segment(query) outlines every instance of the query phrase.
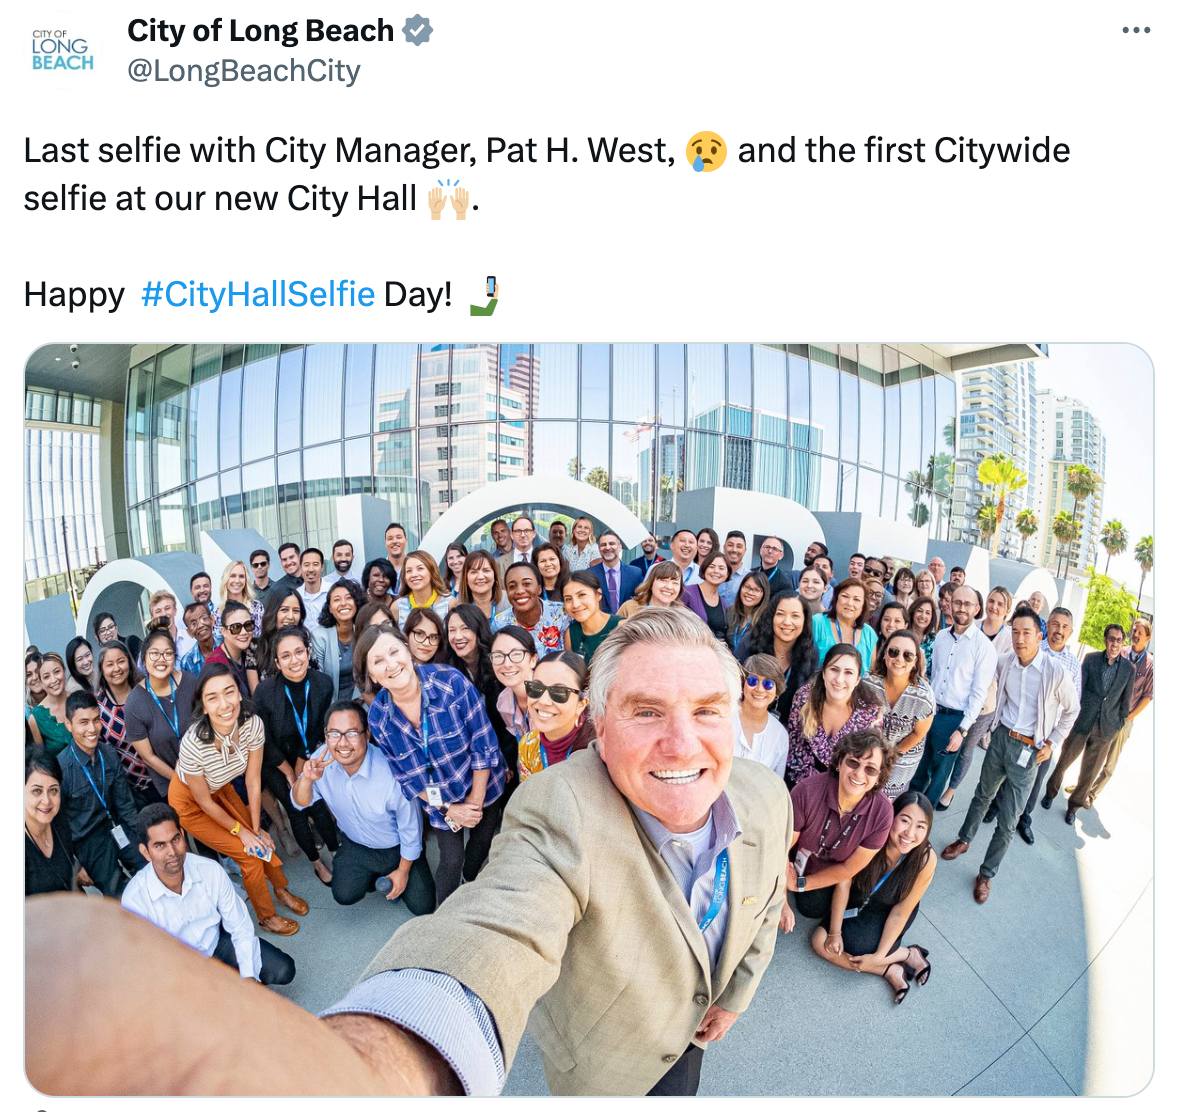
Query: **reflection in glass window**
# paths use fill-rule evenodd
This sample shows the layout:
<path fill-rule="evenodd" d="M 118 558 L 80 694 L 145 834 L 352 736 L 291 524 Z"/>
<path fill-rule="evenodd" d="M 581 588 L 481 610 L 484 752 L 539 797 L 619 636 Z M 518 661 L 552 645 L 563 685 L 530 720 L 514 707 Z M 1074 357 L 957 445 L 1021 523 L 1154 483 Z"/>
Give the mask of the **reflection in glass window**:
<path fill-rule="evenodd" d="M 342 452 L 340 442 L 304 450 L 303 456 L 305 517 L 308 545 L 328 553 L 337 534 L 336 500 L 342 493 Z"/>
<path fill-rule="evenodd" d="M 604 492 L 609 492 L 609 425 L 595 423 L 582 423 L 581 430 L 580 450 L 581 480 Z"/>
<path fill-rule="evenodd" d="M 857 465 L 841 460 L 838 470 L 838 499 L 839 509 L 843 512 L 853 512 L 856 508 L 856 502 L 858 482 L 858 469 Z"/>
<path fill-rule="evenodd" d="M 216 376 L 191 388 L 189 396 L 189 415 L 188 428 L 190 445 L 189 458 L 193 476 L 203 478 L 218 471 L 219 426 L 218 421 L 218 395 L 220 380 Z"/>
<path fill-rule="evenodd" d="M 186 346 L 169 350 L 158 357 L 156 378 L 153 385 L 152 448 L 154 457 L 153 470 L 154 487 L 158 491 L 172 490 L 185 482 L 183 451 L 185 444 L 186 391 L 189 383 L 189 362 L 192 349 Z"/>
<path fill-rule="evenodd" d="M 725 379 L 724 344 L 688 344 L 687 348 L 689 425 L 699 429 L 722 431 L 724 427 Z"/>
<path fill-rule="evenodd" d="M 371 397 L 373 380 L 374 345 L 365 344 L 349 344 L 346 350 L 346 363 L 343 405 L 343 435 L 347 437 L 365 435 L 370 432 Z"/>
<path fill-rule="evenodd" d="M 921 432 L 922 386 L 920 380 L 904 382 L 900 389 L 901 410 L 900 429 L 900 454 L 899 475 L 906 479 L 912 472 L 919 471 L 921 466 Z"/>
<path fill-rule="evenodd" d="M 819 461 L 819 481 L 816 505 L 811 508 L 820 512 L 835 512 L 838 505 L 838 476 L 837 461 L 820 456 Z"/>
<path fill-rule="evenodd" d="M 571 418 L 577 413 L 577 344 L 542 344 L 535 347 L 539 365 L 538 379 L 539 385 L 539 394 L 533 401 L 527 417 L 555 418 Z"/>
<path fill-rule="evenodd" d="M 534 425 L 531 444 L 532 462 L 532 473 L 543 475 L 556 475 L 580 479 L 582 465 L 577 452 L 577 426 L 575 422 L 541 422 Z M 524 431 L 513 426 L 504 426 L 500 430 L 500 452 L 505 448 L 513 451 L 519 446 L 513 442 L 525 436 Z"/>
<path fill-rule="evenodd" d="M 841 373 L 839 377 L 841 401 L 841 431 L 842 435 L 841 454 L 842 458 L 849 461 L 855 461 L 858 457 L 858 444 L 860 437 L 858 379 L 851 374 Z"/>
<path fill-rule="evenodd" d="M 241 486 L 239 471 L 235 469 L 221 473 L 221 492 L 223 503 L 223 513 L 227 528 L 242 528 L 242 509 Z"/>
<path fill-rule="evenodd" d="M 650 523 L 654 498 L 654 479 L 653 464 L 656 432 L 654 426 L 644 429 L 633 423 L 612 425 L 612 456 L 613 464 L 610 493 L 645 523 Z"/>
<path fill-rule="evenodd" d="M 276 380 L 279 362 L 278 345 L 252 345 L 248 351 L 248 361 L 243 370 L 243 383 L 242 420 L 243 438 L 242 448 L 244 462 L 274 456 L 275 445 Z M 252 358 L 257 347 L 275 349 L 256 359 Z"/>
<path fill-rule="evenodd" d="M 859 512 L 876 516 L 880 514 L 881 490 L 881 477 L 879 473 L 865 468 L 860 468 L 858 478 L 856 508 Z"/>
<path fill-rule="evenodd" d="M 269 459 L 244 466 L 242 470 L 242 490 L 243 526 L 257 531 L 274 546 L 280 543 L 278 531 L 275 465 L 273 459 Z"/>
<path fill-rule="evenodd" d="M 159 511 L 160 551 L 183 551 L 189 548 L 187 533 L 188 509 L 187 503 L 188 487 L 182 487 L 161 497 L 158 501 Z"/>
<path fill-rule="evenodd" d="M 899 465 L 899 439 L 901 418 L 900 409 L 900 386 L 893 386 L 881 391 L 884 408 L 884 421 L 883 426 L 885 435 L 884 452 L 884 470 L 891 475 L 897 474 Z M 885 503 L 892 506 L 893 499 Z"/>
<path fill-rule="evenodd" d="M 299 347 L 281 352 L 277 393 L 277 451 L 282 453 L 298 447 L 300 443 L 302 392 L 302 379 L 304 348 Z"/>
<path fill-rule="evenodd" d="M 751 380 L 753 369 L 753 359 L 752 344 L 733 343 L 728 345 L 727 352 L 728 386 L 728 400 L 731 406 L 746 407 L 751 406 L 753 397 Z"/>
<path fill-rule="evenodd" d="M 818 508 L 820 481 L 820 456 L 794 447 L 790 455 L 790 477 L 791 483 L 788 495 L 792 500 L 810 509 L 814 510 Z"/>
<path fill-rule="evenodd" d="M 924 465 L 928 465 L 931 457 L 935 451 L 935 377 L 925 377 L 922 382 L 921 454 Z"/>
<path fill-rule="evenodd" d="M 654 415 L 656 349 L 654 344 L 614 344 L 612 351 L 613 391 L 613 416 L 615 420 L 648 423 Z"/>
<path fill-rule="evenodd" d="M 372 494 L 374 482 L 371 470 L 371 443 L 369 437 L 360 437 L 345 441 L 344 452 L 344 491 L 346 495 L 359 494 Z"/>
<path fill-rule="evenodd" d="M 148 456 L 149 422 L 148 404 L 153 364 L 150 360 L 131 369 L 129 378 L 125 457 L 127 472 L 127 484 L 135 503 L 147 498 L 149 493 Z"/>
<path fill-rule="evenodd" d="M 787 414 L 787 355 L 781 350 L 760 344 L 753 347 L 754 369 L 754 408 L 763 415 L 771 415 L 777 418 L 784 418 Z M 763 439 L 775 439 L 769 437 L 762 433 Z"/>
<path fill-rule="evenodd" d="M 306 349 L 305 386 L 303 402 L 304 422 L 304 445 L 312 445 L 340 439 L 342 434 L 343 380 L 345 350 L 343 344 L 313 344 Z"/>
<path fill-rule="evenodd" d="M 891 521 L 896 519 L 896 512 L 898 488 L 898 482 L 893 476 L 881 476 L 881 516 Z"/>
<path fill-rule="evenodd" d="M 280 522 L 280 543 L 290 540 L 304 547 L 305 534 L 301 501 L 300 457 L 298 453 L 290 453 L 277 458 L 277 491 Z"/>
<path fill-rule="evenodd" d="M 375 346 L 373 415 L 370 427 L 375 433 L 411 427 L 414 419 L 413 398 L 417 353 L 417 344 L 379 344 Z"/>
<path fill-rule="evenodd" d="M 192 515 L 196 530 L 209 530 L 223 528 L 223 516 L 218 477 L 213 476 L 197 480 L 194 489 L 194 501 Z"/>
<path fill-rule="evenodd" d="M 581 406 L 580 417 L 584 420 L 606 420 L 609 415 L 609 344 L 588 343 L 581 346 Z"/>
<path fill-rule="evenodd" d="M 883 432 L 885 419 L 882 388 L 862 379 L 859 384 L 861 429 L 858 447 L 859 459 L 862 464 L 880 471 L 882 467 Z"/>
<path fill-rule="evenodd" d="M 687 455 L 685 489 L 693 490 L 722 485 L 722 439 L 718 434 L 689 430 L 686 439 L 686 451 Z"/>
<path fill-rule="evenodd" d="M 658 349 L 658 407 L 662 424 L 682 427 L 685 422 L 685 375 L 684 348 L 682 344 L 659 344 Z"/>
<path fill-rule="evenodd" d="M 838 371 L 814 362 L 811 365 L 811 420 L 822 432 L 822 451 L 826 454 L 835 456 L 839 451 L 839 396 Z"/>
<path fill-rule="evenodd" d="M 787 478 L 788 450 L 783 446 L 756 441 L 754 445 L 755 457 L 753 490 L 785 497 L 787 493 Z"/>
<path fill-rule="evenodd" d="M 405 523 L 410 541 L 419 530 L 419 521 L 430 522 L 430 505 L 427 499 L 427 483 L 417 485 L 414 475 L 414 459 L 413 436 L 412 432 L 397 432 L 374 437 L 374 473 L 375 495 L 387 499 L 393 509 L 389 520 Z M 421 433 L 421 437 L 431 437 L 436 444 L 435 429 Z M 447 447 L 447 438 L 438 442 Z"/>
<path fill-rule="evenodd" d="M 218 429 L 220 448 L 219 465 L 224 468 L 238 465 L 240 461 L 239 443 L 242 372 L 241 367 L 222 375 L 221 399 Z"/>

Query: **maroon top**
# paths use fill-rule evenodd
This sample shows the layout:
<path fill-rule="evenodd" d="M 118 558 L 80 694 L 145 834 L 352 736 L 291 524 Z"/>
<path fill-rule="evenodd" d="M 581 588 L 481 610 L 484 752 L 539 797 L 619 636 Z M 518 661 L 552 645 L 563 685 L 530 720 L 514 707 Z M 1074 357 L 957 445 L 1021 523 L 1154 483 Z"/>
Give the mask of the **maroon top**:
<path fill-rule="evenodd" d="M 1134 677 L 1131 695 L 1131 707 L 1134 708 L 1145 698 L 1153 699 L 1153 657 L 1147 648 L 1139 661 L 1134 659 L 1130 649 L 1126 647 L 1123 652 L 1134 665 Z"/>
<path fill-rule="evenodd" d="M 886 842 L 893 822 L 893 804 L 879 791 L 869 791 L 851 814 L 841 817 L 838 804 L 838 778 L 829 773 L 819 773 L 797 783 L 791 792 L 794 826 L 798 836 L 793 852 L 793 857 L 801 851 L 810 852 L 804 875 L 810 875 L 828 866 L 844 862 L 859 848 L 880 849 Z"/>

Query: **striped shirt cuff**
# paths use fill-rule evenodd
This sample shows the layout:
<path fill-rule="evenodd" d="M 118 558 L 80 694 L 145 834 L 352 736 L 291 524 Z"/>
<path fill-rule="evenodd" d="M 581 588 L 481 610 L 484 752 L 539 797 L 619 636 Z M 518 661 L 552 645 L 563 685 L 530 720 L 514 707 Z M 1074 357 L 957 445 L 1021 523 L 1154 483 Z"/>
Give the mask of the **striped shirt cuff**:
<path fill-rule="evenodd" d="M 491 1015 L 479 997 L 455 979 L 443 973 L 421 969 L 401 969 L 381 973 L 353 987 L 341 1001 L 321 1013 L 322 1017 L 340 1014 L 370 1014 L 387 1020 L 422 1038 L 438 1051 L 457 1075 L 468 1096 L 497 1096 L 505 1083 L 504 1059 Z"/>

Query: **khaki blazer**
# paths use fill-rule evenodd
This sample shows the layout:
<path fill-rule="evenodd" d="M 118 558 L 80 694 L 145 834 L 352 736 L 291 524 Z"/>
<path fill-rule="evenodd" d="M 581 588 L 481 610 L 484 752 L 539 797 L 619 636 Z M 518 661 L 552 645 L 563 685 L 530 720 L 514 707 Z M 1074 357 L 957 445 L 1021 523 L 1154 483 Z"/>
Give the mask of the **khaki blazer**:
<path fill-rule="evenodd" d="M 742 832 L 729 848 L 728 920 L 715 974 L 710 971 L 708 952 L 684 895 L 610 777 L 595 745 L 522 784 L 511 800 L 486 867 L 474 883 L 462 886 L 433 916 L 419 917 L 402 926 L 369 966 L 366 976 L 394 968 L 426 968 L 445 972 L 475 992 L 493 1013 L 509 1070 L 526 1024 L 542 1050 L 549 1087 L 554 1094 L 644 1095 L 687 1048 L 710 1003 L 739 1014 L 746 1009 L 773 954 L 793 827 L 789 797 L 782 780 L 756 761 L 734 760 L 727 790 Z"/>
<path fill-rule="evenodd" d="M 501 582 L 505 581 L 505 575 L 507 570 L 511 567 L 513 562 L 523 562 L 515 560 L 518 554 L 517 549 L 512 548 L 511 552 L 497 556 L 496 561 Z"/>

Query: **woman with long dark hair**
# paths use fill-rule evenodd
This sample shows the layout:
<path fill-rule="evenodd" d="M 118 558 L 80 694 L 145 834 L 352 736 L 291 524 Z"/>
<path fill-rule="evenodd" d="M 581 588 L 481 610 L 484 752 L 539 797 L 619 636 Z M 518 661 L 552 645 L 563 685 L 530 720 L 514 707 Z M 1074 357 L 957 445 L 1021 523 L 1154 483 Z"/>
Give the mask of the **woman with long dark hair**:
<path fill-rule="evenodd" d="M 518 772 L 521 780 L 542 772 L 588 746 L 595 733 L 588 715 L 588 667 L 581 656 L 571 651 L 549 653 L 535 666 L 531 679 L 525 682 L 530 730 L 518 739 Z"/>
<path fill-rule="evenodd" d="M 728 563 L 722 551 L 713 549 L 700 561 L 699 570 L 701 581 L 685 588 L 685 604 L 705 620 L 716 638 L 726 643 L 728 624 L 727 608 L 720 596 L 720 588 L 728 581 L 730 574 Z"/>
<path fill-rule="evenodd" d="M 98 681 L 95 692 L 100 709 L 103 739 L 115 749 L 118 754 L 138 809 L 154 802 L 163 802 L 163 797 L 155 787 L 145 763 L 127 736 L 126 703 L 132 691 L 142 678 L 128 648 L 120 642 L 110 641 L 100 648 L 97 661 Z"/>
<path fill-rule="evenodd" d="M 175 775 L 169 785 L 168 802 L 179 815 L 183 829 L 220 854 L 229 857 L 240 867 L 245 890 L 263 929 L 282 935 L 293 935 L 300 928 L 298 922 L 278 915 L 267 885 L 270 881 L 279 902 L 299 916 L 308 913 L 308 903 L 288 890 L 288 883 L 273 841 L 261 824 L 262 769 L 265 734 L 263 723 L 242 697 L 238 681 L 228 664 L 207 662 L 197 680 L 193 723 L 182 738 Z M 249 797 L 246 804 L 235 790 L 232 781 L 243 775 Z M 225 618 L 236 624 L 240 617 L 233 609 Z M 250 629 L 251 619 L 246 607 L 240 607 Z"/>
<path fill-rule="evenodd" d="M 43 700 L 31 710 L 30 719 L 36 726 L 48 753 L 54 757 L 70 744 L 71 736 L 66 725 L 67 673 L 65 660 L 54 651 L 42 654 L 38 674 L 44 693 Z"/>
<path fill-rule="evenodd" d="M 225 665 L 234 676 L 239 686 L 242 699 L 248 699 L 251 693 L 248 675 L 248 665 L 257 672 L 255 655 L 252 650 L 255 622 L 247 605 L 235 601 L 227 601 L 221 612 L 223 639 L 207 659 L 207 664 L 219 663 Z M 250 651 L 251 659 L 247 659 Z"/>
<path fill-rule="evenodd" d="M 934 812 L 925 794 L 909 791 L 895 800 L 891 829 L 884 845 L 854 878 L 835 884 L 829 921 L 817 927 L 811 941 L 815 953 L 839 968 L 881 976 L 891 984 L 894 1004 L 903 1002 L 912 981 L 921 987 L 927 983 L 931 970 L 928 950 L 918 946 L 903 946 L 904 936 L 916 918 L 922 898 L 932 880 L 938 858 L 929 841 Z"/>
<path fill-rule="evenodd" d="M 925 740 L 935 714 L 935 698 L 923 671 L 923 653 L 913 633 L 904 629 L 891 633 L 879 650 L 873 667 L 862 681 L 883 706 L 882 729 L 887 739 L 895 748 L 897 756 L 892 774 L 883 791 L 891 801 L 905 792 L 925 750 Z"/>
<path fill-rule="evenodd" d="M 468 554 L 468 549 L 463 543 L 453 542 L 446 547 L 445 555 L 440 565 L 441 575 L 452 599 L 457 600 L 459 593 L 459 586 L 461 573 L 465 558 Z"/>
<path fill-rule="evenodd" d="M 814 641 L 810 615 L 805 603 L 792 590 L 788 589 L 776 593 L 755 617 L 748 639 L 743 639 L 742 646 L 747 655 L 768 655 L 774 657 L 783 671 L 785 687 L 775 707 L 774 714 L 783 725 L 787 726 L 795 693 L 806 683 L 817 670 L 818 656 Z"/>
<path fill-rule="evenodd" d="M 41 653 L 35 650 L 31 650 L 26 653 L 24 661 L 26 705 L 30 709 L 40 704 L 45 697 L 45 689 L 40 679 L 39 672 L 40 665 L 43 659 Z"/>
<path fill-rule="evenodd" d="M 84 637 L 76 636 L 69 641 L 66 648 L 65 660 L 69 675 L 66 691 L 69 694 L 79 690 L 93 692 L 95 681 L 94 655 L 90 644 Z"/>
<path fill-rule="evenodd" d="M 461 573 L 457 604 L 466 603 L 476 605 L 487 617 L 488 621 L 493 622 L 496 614 L 509 606 L 503 590 L 502 577 L 496 561 L 490 553 L 482 549 L 477 549 L 466 556 Z"/>
<path fill-rule="evenodd" d="M 814 637 L 822 665 L 825 654 L 836 644 L 848 644 L 856 647 L 862 664 L 862 671 L 867 671 L 871 665 L 876 648 L 876 636 L 871 626 L 865 624 L 869 613 L 866 603 L 867 595 L 881 604 L 874 592 L 880 589 L 868 587 L 860 580 L 850 577 L 836 586 L 831 606 L 826 612 L 815 615 L 812 621 Z"/>
<path fill-rule="evenodd" d="M 439 615 L 432 609 L 417 609 L 408 614 L 403 624 L 403 632 L 408 640 L 411 653 L 417 663 L 430 664 L 447 664 L 448 645 L 444 623 Z"/>
<path fill-rule="evenodd" d="M 122 635 L 114 615 L 108 612 L 97 612 L 92 619 L 92 630 L 96 638 L 96 644 L 100 650 L 103 645 L 116 641 L 121 642 L 126 645 L 134 660 L 139 660 L 142 648 L 142 639 L 134 634 L 126 637 Z"/>
<path fill-rule="evenodd" d="M 530 560 L 540 572 L 544 582 L 543 597 L 549 601 L 563 603 L 563 589 L 572 574 L 560 548 L 550 542 L 544 542 L 533 549 Z"/>
<path fill-rule="evenodd" d="M 881 704 L 861 680 L 862 661 L 859 651 L 851 644 L 836 644 L 827 652 L 822 668 L 809 683 L 803 685 L 794 696 L 787 724 L 789 749 L 786 779 L 789 787 L 828 768 L 838 742 L 849 734 L 868 731 L 878 726 L 882 711 Z"/>
<path fill-rule="evenodd" d="M 257 681 L 271 674 L 275 659 L 274 640 L 279 630 L 295 625 L 305 626 L 307 616 L 304 600 L 297 590 L 276 587 L 270 593 L 261 623 L 261 632 L 256 651 L 258 670 Z"/>
<path fill-rule="evenodd" d="M 766 606 L 770 598 L 769 581 L 763 573 L 751 571 L 744 576 L 740 582 L 733 602 L 728 611 L 728 642 L 736 658 L 741 662 L 749 655 L 747 638 L 758 615 Z"/>
<path fill-rule="evenodd" d="M 874 624 L 877 637 L 877 652 L 881 649 L 888 637 L 895 632 L 907 629 L 908 623 L 908 609 L 900 603 L 894 601 L 885 603 Z"/>
<path fill-rule="evenodd" d="M 361 587 L 353 581 L 344 578 L 336 581 L 328 590 L 323 608 L 318 618 L 318 628 L 312 632 L 312 653 L 317 666 L 333 683 L 332 703 L 353 697 L 352 651 L 355 638 L 355 621 L 359 609 L 366 604 L 366 597 Z"/>
<path fill-rule="evenodd" d="M 600 580 L 594 573 L 587 571 L 573 573 L 565 585 L 563 593 L 564 608 L 573 623 L 566 629 L 564 642 L 566 649 L 579 655 L 590 665 L 598 648 L 622 620 L 616 615 L 610 615 L 601 609 L 602 591 Z"/>
<path fill-rule="evenodd" d="M 932 653 L 935 637 L 939 627 L 939 610 L 937 602 L 931 597 L 923 595 L 917 598 L 911 605 L 908 612 L 907 627 L 915 636 L 919 642 L 924 654 L 924 675 L 930 676 Z"/>
<path fill-rule="evenodd" d="M 197 688 L 196 677 L 178 668 L 174 641 L 167 627 L 151 630 L 144 639 L 143 656 L 146 674 L 128 695 L 124 705 L 125 737 L 145 766 L 155 788 L 162 798 L 166 798 L 174 775 L 181 741 L 191 724 Z"/>

